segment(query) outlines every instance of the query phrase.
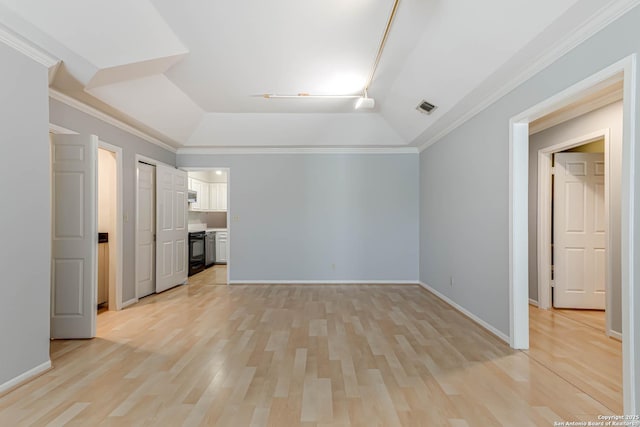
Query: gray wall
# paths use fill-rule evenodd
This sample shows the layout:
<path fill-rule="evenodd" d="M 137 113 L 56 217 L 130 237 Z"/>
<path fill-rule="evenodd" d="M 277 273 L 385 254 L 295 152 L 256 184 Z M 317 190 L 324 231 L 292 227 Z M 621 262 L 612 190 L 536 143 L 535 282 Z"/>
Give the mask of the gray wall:
<path fill-rule="evenodd" d="M 0 42 L 0 59 L 2 74 L 0 82 L 0 193 L 3 197 L 0 209 L 0 233 L 2 240 L 0 247 L 0 270 L 3 282 L 0 289 L 0 386 L 24 373 L 49 361 L 50 263 L 50 211 L 48 111 L 47 95 L 48 77 L 46 68 Z"/>
<path fill-rule="evenodd" d="M 272 280 L 418 280 L 418 156 L 414 154 L 287 154 L 207 156 L 179 154 L 177 160 L 179 167 L 230 167 L 230 214 L 238 220 L 230 222 L 231 259 L 231 281 Z"/>
<path fill-rule="evenodd" d="M 83 134 L 95 134 L 103 141 L 122 148 L 123 152 L 123 203 L 124 215 L 126 219 L 123 225 L 124 233 L 123 249 L 124 253 L 123 284 L 123 301 L 128 301 L 135 297 L 135 212 L 136 164 L 135 155 L 140 154 L 170 165 L 175 165 L 175 153 L 141 139 L 122 130 L 58 101 L 50 99 L 50 119 L 52 123 Z"/>
<path fill-rule="evenodd" d="M 543 148 L 567 141 L 606 128 L 610 128 L 610 140 L 609 159 L 611 166 L 609 171 L 610 177 L 610 216 L 609 220 L 612 244 L 608 249 L 612 257 L 612 285 L 610 290 L 612 301 L 612 320 L 611 329 L 617 332 L 621 332 L 622 319 L 621 308 L 621 259 L 620 220 L 622 149 L 622 115 L 623 105 L 620 101 L 530 136 L 529 163 L 529 297 L 537 302 L 538 294 L 537 253 L 537 209 L 538 151 Z"/>
<path fill-rule="evenodd" d="M 422 152 L 420 156 L 420 279 L 505 334 L 509 333 L 508 274 L 509 268 L 508 204 L 509 192 L 509 119 L 514 116 L 629 55 L 640 51 L 640 8 L 636 7 L 545 69 L 481 112 L 438 142 Z M 637 271 L 640 266 L 637 251 L 633 266 Z M 635 233 L 634 238 L 636 245 L 640 244 L 640 233 Z M 640 223 L 640 215 L 634 218 L 636 230 Z M 640 207 L 640 198 L 634 198 L 636 210 Z M 449 276 L 454 276 L 454 287 L 449 286 Z M 636 340 L 640 339 L 640 328 L 636 328 L 638 335 Z M 635 181 L 640 182 L 640 173 Z M 637 117 L 627 118 L 636 121 Z M 635 145 L 639 143 L 637 135 Z"/>

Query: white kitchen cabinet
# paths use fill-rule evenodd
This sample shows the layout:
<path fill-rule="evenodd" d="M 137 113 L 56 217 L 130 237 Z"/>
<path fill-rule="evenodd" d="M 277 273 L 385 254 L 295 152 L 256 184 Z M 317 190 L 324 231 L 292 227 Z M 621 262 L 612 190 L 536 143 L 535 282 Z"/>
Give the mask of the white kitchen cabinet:
<path fill-rule="evenodd" d="M 189 189 L 193 190 L 197 192 L 197 202 L 189 204 L 189 210 L 194 211 L 203 211 L 207 212 L 214 211 L 227 211 L 227 183 L 210 183 L 194 178 L 189 178 Z"/>
<path fill-rule="evenodd" d="M 217 193 L 217 210 L 222 211 L 227 211 L 227 183 L 218 183 L 217 186 L 218 186 Z"/>
<path fill-rule="evenodd" d="M 227 211 L 227 183 L 209 183 L 209 189 L 208 193 L 209 197 L 209 211 Z"/>
<path fill-rule="evenodd" d="M 193 211 L 199 211 L 203 210 L 203 182 L 199 180 L 194 178 L 189 178 L 189 188 L 197 193 L 197 201 L 189 205 L 189 209 Z"/>
<path fill-rule="evenodd" d="M 209 203 L 209 208 L 211 211 L 215 211 L 219 210 L 218 207 L 218 184 L 216 183 L 210 183 L 209 186 L 209 199 L 210 205 Z"/>
<path fill-rule="evenodd" d="M 210 197 L 209 190 L 210 184 L 206 182 L 202 181 L 201 182 L 201 192 L 202 196 L 201 200 L 199 195 L 198 197 L 200 202 L 200 210 L 205 211 L 210 211 Z"/>
<path fill-rule="evenodd" d="M 189 209 L 192 211 L 206 211 L 210 210 L 209 183 L 200 180 L 195 178 L 189 178 L 189 189 L 196 191 L 197 195 L 197 202 L 189 204 Z"/>
<path fill-rule="evenodd" d="M 228 235 L 226 231 L 217 231 L 216 234 L 216 263 L 227 263 L 228 258 L 227 249 L 227 237 Z"/>

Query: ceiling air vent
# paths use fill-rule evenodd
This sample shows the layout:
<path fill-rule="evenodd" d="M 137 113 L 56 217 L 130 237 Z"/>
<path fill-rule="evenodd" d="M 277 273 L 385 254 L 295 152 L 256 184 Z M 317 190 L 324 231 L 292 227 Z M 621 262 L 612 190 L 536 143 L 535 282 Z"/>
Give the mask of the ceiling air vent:
<path fill-rule="evenodd" d="M 438 107 L 428 102 L 423 100 L 416 108 L 419 111 L 427 115 L 434 111 L 434 110 Z"/>

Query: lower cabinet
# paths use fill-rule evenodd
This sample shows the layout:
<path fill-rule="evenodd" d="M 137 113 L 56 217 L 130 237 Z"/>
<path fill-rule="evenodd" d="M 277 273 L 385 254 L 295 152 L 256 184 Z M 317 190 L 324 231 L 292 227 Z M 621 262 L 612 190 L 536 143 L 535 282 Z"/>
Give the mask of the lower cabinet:
<path fill-rule="evenodd" d="M 223 232 L 216 232 L 216 252 L 215 250 L 216 258 L 216 263 L 227 263 L 228 256 L 227 253 L 227 231 Z"/>
<path fill-rule="evenodd" d="M 109 249 L 107 243 L 100 243 L 98 246 L 98 286 L 96 298 L 97 305 L 103 304 L 108 302 L 109 273 Z"/>

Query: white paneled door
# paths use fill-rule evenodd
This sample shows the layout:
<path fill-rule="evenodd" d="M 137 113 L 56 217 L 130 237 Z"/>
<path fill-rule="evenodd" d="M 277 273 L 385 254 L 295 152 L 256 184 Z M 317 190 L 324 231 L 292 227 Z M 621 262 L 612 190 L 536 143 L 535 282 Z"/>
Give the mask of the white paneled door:
<path fill-rule="evenodd" d="M 555 159 L 554 203 L 554 307 L 563 308 L 605 309 L 606 253 L 605 180 L 605 170 L 604 153 L 557 153 Z"/>
<path fill-rule="evenodd" d="M 156 210 L 156 292 L 160 292 L 187 281 L 188 272 L 187 252 L 188 246 L 187 211 L 187 173 L 164 165 L 156 165 L 156 197 L 157 201 Z"/>
<path fill-rule="evenodd" d="M 52 255 L 51 338 L 70 339 L 91 338 L 95 336 L 96 326 L 97 259 L 98 240 L 97 229 L 97 154 L 98 140 L 97 136 L 75 135 L 52 135 Z"/>
<path fill-rule="evenodd" d="M 154 239 L 156 231 L 156 209 L 155 166 L 139 162 L 137 172 L 138 181 L 137 250 L 136 262 L 137 276 L 137 297 L 140 298 L 152 294 L 156 291 L 155 282 L 155 243 Z"/>

